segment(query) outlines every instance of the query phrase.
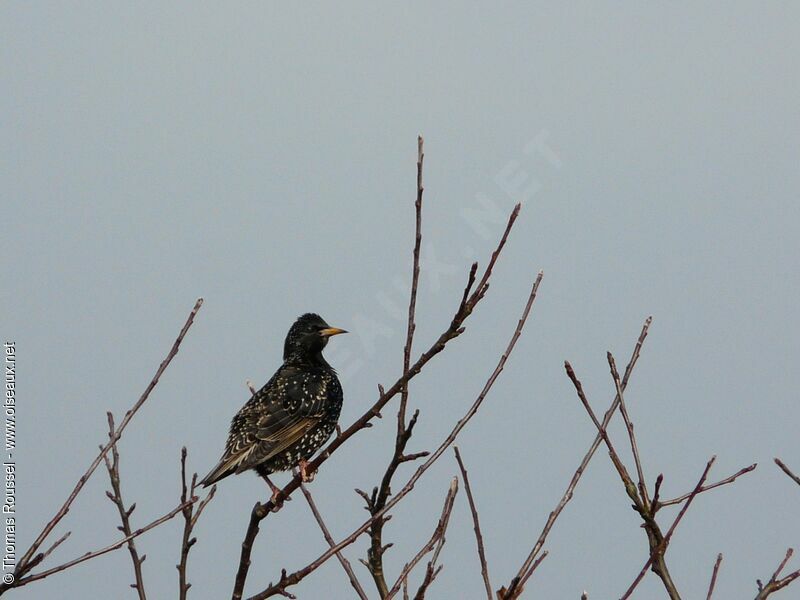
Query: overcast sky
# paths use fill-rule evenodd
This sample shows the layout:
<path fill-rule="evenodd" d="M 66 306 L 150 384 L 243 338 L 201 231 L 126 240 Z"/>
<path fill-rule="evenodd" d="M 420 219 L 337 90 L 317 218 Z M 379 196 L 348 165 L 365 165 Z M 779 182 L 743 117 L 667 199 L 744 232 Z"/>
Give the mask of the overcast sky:
<path fill-rule="evenodd" d="M 294 317 L 311 310 L 353 333 L 333 339 L 327 356 L 345 380 L 344 426 L 376 400 L 376 385 L 393 383 L 401 369 L 412 242 L 417 134 L 426 139 L 423 262 L 414 353 L 426 349 L 451 320 L 472 259 L 484 264 L 515 201 L 523 201 L 522 213 L 484 301 L 460 337 L 411 385 L 411 404 L 422 412 L 409 450 L 434 449 L 472 402 L 508 341 L 537 270 L 546 274 L 524 335 L 486 403 L 459 439 L 481 514 L 494 587 L 508 582 L 528 552 L 596 433 L 562 368 L 570 359 L 598 413 L 614 398 L 605 352 L 625 365 L 646 316 L 655 320 L 626 395 L 649 482 L 663 472 L 665 497 L 689 492 L 712 453 L 718 456 L 712 480 L 758 461 L 758 470 L 730 486 L 699 496 L 676 532 L 666 559 L 685 598 L 704 595 L 717 552 L 725 554 L 717 586 L 718 598 L 749 598 L 800 538 L 800 490 L 771 463 L 776 455 L 800 471 L 797 388 L 800 203 L 800 86 L 797 75 L 800 11 L 793 3 L 580 3 L 437 4 L 303 3 L 302 8 L 250 3 L 5 3 L 0 11 L 0 160 L 3 242 L 0 324 L 3 338 L 16 341 L 18 394 L 18 552 L 22 554 L 72 488 L 106 437 L 105 411 L 122 417 L 150 380 L 198 296 L 206 301 L 175 360 L 120 442 L 123 494 L 136 505 L 135 528 L 170 510 L 179 500 L 179 448 L 188 446 L 190 469 L 205 474 L 221 454 L 230 418 L 248 398 L 245 381 L 263 384 L 280 364 L 283 338 Z M 616 598 L 628 587 L 647 557 L 646 537 L 605 452 L 599 451 L 547 541 L 550 554 L 531 580 L 528 596 L 542 598 Z M 226 478 L 199 523 L 189 565 L 192 599 L 229 598 L 250 508 L 267 490 L 255 475 Z M 344 536 L 367 516 L 352 488 L 371 489 L 380 479 L 394 444 L 394 419 L 384 418 L 333 455 L 310 487 L 336 538 Z M 300 495 L 261 527 L 246 591 L 251 594 L 316 557 L 326 545 Z M 456 462 L 448 452 L 402 503 L 385 531 L 390 580 L 432 533 Z M 123 549 L 10 594 L 23 599 L 133 598 L 131 558 Z M 107 475 L 101 466 L 54 534 L 74 533 L 48 560 L 49 567 L 119 539 L 117 510 L 106 498 Z M 458 497 L 432 598 L 481 598 L 483 593 L 466 497 Z M 150 598 L 176 598 L 180 518 L 138 539 Z M 302 599 L 353 597 L 345 575 L 334 559 L 293 591 Z M 373 584 L 363 565 L 366 537 L 345 552 L 372 598 Z M 658 578 L 648 573 L 635 598 L 664 597 Z M 611 433 L 626 450 L 624 429 L 617 423 Z M 661 513 L 666 527 L 678 511 Z"/>

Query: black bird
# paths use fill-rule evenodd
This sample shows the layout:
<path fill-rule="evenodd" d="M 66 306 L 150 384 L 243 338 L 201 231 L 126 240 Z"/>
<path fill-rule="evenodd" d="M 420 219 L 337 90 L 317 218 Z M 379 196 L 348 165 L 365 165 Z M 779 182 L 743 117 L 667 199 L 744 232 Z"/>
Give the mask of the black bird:
<path fill-rule="evenodd" d="M 299 317 L 289 330 L 284 343 L 283 364 L 266 384 L 249 399 L 232 420 L 224 454 L 218 463 L 201 482 L 206 487 L 231 474 L 253 469 L 266 480 L 275 495 L 278 489 L 267 476 L 275 471 L 284 471 L 299 466 L 304 482 L 311 479 L 306 470 L 306 462 L 327 440 L 335 429 L 343 403 L 343 392 L 335 371 L 321 355 L 330 337 L 347 331 L 331 327 L 317 314 L 308 313 Z"/>

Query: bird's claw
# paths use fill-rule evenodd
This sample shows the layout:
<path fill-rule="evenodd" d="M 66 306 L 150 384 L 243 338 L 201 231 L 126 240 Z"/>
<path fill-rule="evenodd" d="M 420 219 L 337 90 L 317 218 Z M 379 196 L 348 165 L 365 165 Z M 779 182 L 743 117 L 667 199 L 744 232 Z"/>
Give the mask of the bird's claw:
<path fill-rule="evenodd" d="M 315 476 L 315 471 L 308 471 L 308 462 L 302 459 L 299 463 L 299 467 L 301 479 L 303 483 L 309 483 L 313 481 Z"/>
<path fill-rule="evenodd" d="M 283 507 L 284 501 L 281 499 L 279 499 L 280 490 L 276 489 L 272 493 L 270 500 L 272 507 L 271 512 L 277 512 Z"/>

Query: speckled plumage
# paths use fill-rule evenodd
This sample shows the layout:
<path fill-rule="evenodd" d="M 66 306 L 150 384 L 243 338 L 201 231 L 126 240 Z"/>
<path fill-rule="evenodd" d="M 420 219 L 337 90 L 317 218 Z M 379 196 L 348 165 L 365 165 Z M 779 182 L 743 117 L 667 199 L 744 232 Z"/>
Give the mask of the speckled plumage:
<path fill-rule="evenodd" d="M 289 330 L 284 345 L 284 363 L 264 386 L 258 390 L 233 418 L 224 454 L 217 465 L 200 483 L 207 486 L 231 474 L 254 469 L 264 478 L 275 471 L 288 470 L 311 457 L 327 440 L 335 429 L 343 402 L 342 388 L 335 371 L 321 355 L 330 336 L 345 331 L 330 327 L 319 315 L 309 313 L 299 317 Z"/>

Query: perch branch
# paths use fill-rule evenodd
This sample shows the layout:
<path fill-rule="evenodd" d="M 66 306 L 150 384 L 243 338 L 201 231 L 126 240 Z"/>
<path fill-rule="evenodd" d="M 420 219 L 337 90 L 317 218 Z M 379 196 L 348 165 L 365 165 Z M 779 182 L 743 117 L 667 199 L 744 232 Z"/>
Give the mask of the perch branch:
<path fill-rule="evenodd" d="M 338 551 L 352 543 L 371 526 L 374 520 L 383 516 L 412 491 L 416 483 L 434 462 L 439 459 L 449 446 L 453 443 L 460 432 L 478 411 L 486 396 L 503 370 L 506 363 L 515 346 L 534 303 L 543 275 L 540 271 L 533 285 L 525 307 L 507 347 L 477 398 L 440 445 L 414 473 L 401 490 L 391 498 L 380 512 L 372 516 L 341 542 L 324 553 L 305 567 L 288 576 L 284 570 L 279 581 L 253 596 L 248 600 L 263 600 L 274 595 L 283 594 L 288 586 L 296 584 L 320 566 Z"/>
<path fill-rule="evenodd" d="M 429 349 L 422 353 L 414 364 L 387 390 L 380 394 L 379 399 L 360 417 L 329 444 L 316 458 L 309 462 L 308 471 L 314 472 L 343 444 L 355 434 L 371 425 L 371 421 L 392 398 L 397 395 L 410 380 L 420 372 L 427 363 L 444 349 L 448 342 L 457 337 L 464 331 L 463 324 L 486 293 L 493 268 L 507 240 L 519 212 L 521 206 L 517 204 L 512 211 L 502 236 L 479 281 L 475 285 L 475 274 L 478 266 L 473 263 L 461 303 L 450 324 Z M 260 522 L 279 504 L 298 488 L 301 481 L 299 476 L 295 476 L 273 499 L 263 504 L 259 502 L 253 507 L 243 543 L 232 596 L 232 600 L 239 600 L 242 596 L 245 583 L 249 569 L 253 543 L 258 534 Z"/>

